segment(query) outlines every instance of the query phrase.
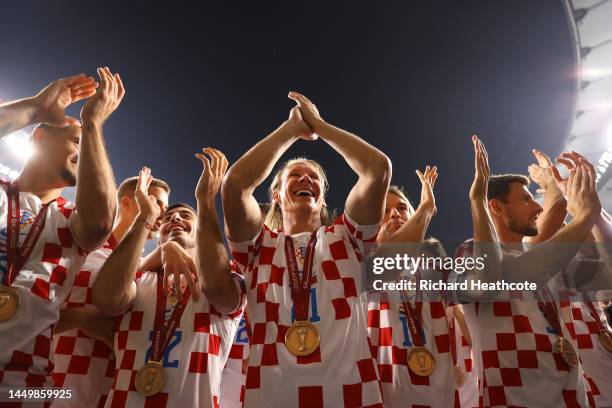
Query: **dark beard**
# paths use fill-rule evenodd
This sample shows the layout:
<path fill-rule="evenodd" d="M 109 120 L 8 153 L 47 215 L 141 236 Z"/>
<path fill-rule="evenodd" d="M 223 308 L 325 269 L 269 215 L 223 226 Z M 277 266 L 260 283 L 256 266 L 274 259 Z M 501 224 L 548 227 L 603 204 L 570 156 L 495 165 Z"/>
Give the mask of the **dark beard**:
<path fill-rule="evenodd" d="M 73 187 L 76 186 L 77 182 L 76 175 L 70 171 L 68 169 L 64 168 L 61 174 L 61 178 L 66 182 L 69 187 Z"/>
<path fill-rule="evenodd" d="M 514 232 L 523 236 L 528 236 L 530 237 L 537 236 L 539 232 L 537 228 L 538 227 L 532 227 L 528 225 L 523 226 L 517 225 L 514 221 L 510 221 L 508 228 Z"/>

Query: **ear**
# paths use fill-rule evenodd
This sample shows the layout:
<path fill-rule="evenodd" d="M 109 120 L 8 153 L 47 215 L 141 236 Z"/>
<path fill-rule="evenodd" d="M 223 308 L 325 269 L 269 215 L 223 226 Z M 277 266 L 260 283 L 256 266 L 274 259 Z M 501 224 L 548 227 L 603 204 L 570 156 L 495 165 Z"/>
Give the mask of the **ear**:
<path fill-rule="evenodd" d="M 278 191 L 279 190 L 276 190 L 272 192 L 272 201 L 276 203 L 280 204 L 280 195 Z"/>
<path fill-rule="evenodd" d="M 125 196 L 121 198 L 119 203 L 120 207 L 123 211 L 129 211 L 132 205 L 132 200 L 129 196 Z"/>
<path fill-rule="evenodd" d="M 496 215 L 497 216 L 501 216 L 502 212 L 502 207 L 500 201 L 497 199 L 490 199 L 488 205 L 489 203 L 489 208 L 492 214 Z"/>

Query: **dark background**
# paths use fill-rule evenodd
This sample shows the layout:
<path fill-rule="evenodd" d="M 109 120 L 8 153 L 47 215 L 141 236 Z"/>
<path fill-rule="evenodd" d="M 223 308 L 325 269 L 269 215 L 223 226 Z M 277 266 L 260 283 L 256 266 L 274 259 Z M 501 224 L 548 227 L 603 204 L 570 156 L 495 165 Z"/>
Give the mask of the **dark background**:
<path fill-rule="evenodd" d="M 461 240 L 470 235 L 471 225 L 467 194 L 474 173 L 470 134 L 479 134 L 487 144 L 493 173 L 526 171 L 534 146 L 556 156 L 564 144 L 572 114 L 575 82 L 572 72 L 574 62 L 569 31 L 561 0 L 449 1 L 334 2 L 313 2 L 188 2 L 144 3 L 44 1 L 0 1 L 0 98 L 7 99 L 29 96 L 56 78 L 84 72 L 94 76 L 96 67 L 104 64 L 121 73 L 126 89 L 125 101 L 104 127 L 108 147 L 117 181 L 136 174 L 143 164 L 151 167 L 155 176 L 167 180 L 173 188 L 171 200 L 194 202 L 193 191 L 202 166 L 193 154 L 205 145 L 220 148 L 232 162 L 285 119 L 292 104 L 285 96 L 290 89 L 298 90 L 313 99 L 325 120 L 358 134 L 388 154 L 393 161 L 394 183 L 405 185 L 416 206 L 420 189 L 414 170 L 429 164 L 438 164 L 440 176 L 435 189 L 439 211 L 429 231 L 444 240 Z M 318 161 L 327 169 L 331 185 L 327 203 L 340 208 L 356 178 L 341 157 L 323 142 L 299 142 L 284 157 L 305 155 Z M 265 200 L 268 181 L 258 191 L 258 199 Z"/>

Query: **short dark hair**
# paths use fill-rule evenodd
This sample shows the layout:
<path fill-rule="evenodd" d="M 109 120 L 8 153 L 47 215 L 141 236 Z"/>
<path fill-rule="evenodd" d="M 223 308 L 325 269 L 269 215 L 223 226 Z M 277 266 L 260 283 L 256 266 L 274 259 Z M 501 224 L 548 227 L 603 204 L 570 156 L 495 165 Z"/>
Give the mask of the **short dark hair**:
<path fill-rule="evenodd" d="M 186 208 L 190 210 L 195 214 L 197 215 L 197 211 L 190 205 L 186 203 L 177 203 L 170 205 L 165 212 L 167 213 L 172 210 L 176 208 Z"/>
<path fill-rule="evenodd" d="M 117 195 L 119 200 L 126 196 L 132 197 L 136 188 L 138 181 L 138 176 L 134 176 L 126 179 L 120 184 L 117 190 Z M 165 181 L 155 178 L 153 178 L 150 187 L 158 187 L 165 190 L 169 195 L 171 191 L 169 185 Z"/>
<path fill-rule="evenodd" d="M 494 175 L 489 177 L 487 197 L 488 200 L 497 199 L 503 202 L 506 202 L 512 183 L 520 183 L 521 185 L 528 186 L 530 185 L 530 181 L 528 177 L 520 174 L 505 174 L 501 175 Z"/>

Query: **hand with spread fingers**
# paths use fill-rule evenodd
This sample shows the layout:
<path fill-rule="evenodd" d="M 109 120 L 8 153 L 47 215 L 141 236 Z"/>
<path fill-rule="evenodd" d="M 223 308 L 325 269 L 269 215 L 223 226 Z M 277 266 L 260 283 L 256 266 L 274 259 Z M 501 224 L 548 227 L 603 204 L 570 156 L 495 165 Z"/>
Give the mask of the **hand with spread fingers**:
<path fill-rule="evenodd" d="M 88 98 L 95 94 L 98 84 L 93 77 L 88 77 L 83 74 L 77 75 L 57 80 L 47 86 L 32 98 L 35 106 L 33 121 L 35 123 L 42 123 L 57 127 L 74 126 L 80 126 L 79 121 L 75 118 L 66 116 L 65 109 L 70 105 L 83 99 Z"/>
<path fill-rule="evenodd" d="M 83 107 L 81 113 L 81 119 L 84 125 L 92 125 L 101 127 L 108 118 L 117 108 L 121 102 L 125 94 L 125 90 L 121 79 L 118 73 L 112 74 L 108 67 L 97 69 L 100 80 L 100 86 L 98 90 L 87 102 Z"/>
<path fill-rule="evenodd" d="M 203 166 L 203 170 L 196 187 L 195 194 L 197 200 L 204 202 L 210 205 L 214 205 L 215 198 L 219 190 L 228 167 L 228 161 L 222 152 L 211 147 L 203 148 L 203 153 L 197 153 L 195 156 L 202 161 Z"/>
<path fill-rule="evenodd" d="M 196 264 L 194 260 L 188 252 L 176 242 L 172 241 L 168 241 L 161 246 L 161 260 L 164 273 L 164 289 L 166 293 L 175 294 L 177 299 L 181 302 L 183 295 L 182 287 L 181 283 L 185 283 L 189 288 L 194 301 L 198 301 L 200 297 L 200 290 L 197 285 L 198 279 Z"/>
<path fill-rule="evenodd" d="M 422 187 L 421 192 L 421 198 L 418 206 L 432 211 L 432 215 L 436 215 L 437 211 L 433 189 L 438 176 L 437 170 L 437 166 L 430 167 L 431 166 L 427 165 L 423 174 L 420 170 L 416 170 L 417 175 L 421 182 Z"/>
<path fill-rule="evenodd" d="M 475 176 L 469 194 L 470 200 L 482 202 L 486 203 L 487 201 L 488 181 L 490 173 L 488 159 L 488 155 L 484 145 L 478 138 L 476 135 L 472 135 L 472 139 L 475 155 Z"/>
<path fill-rule="evenodd" d="M 311 140 L 315 140 L 317 137 L 316 135 L 317 129 L 320 123 L 324 122 L 319 113 L 317 108 L 308 98 L 301 94 L 293 91 L 288 93 L 288 97 L 296 102 L 299 109 L 299 111 L 304 122 L 311 130 L 313 132 L 313 136 Z"/>

